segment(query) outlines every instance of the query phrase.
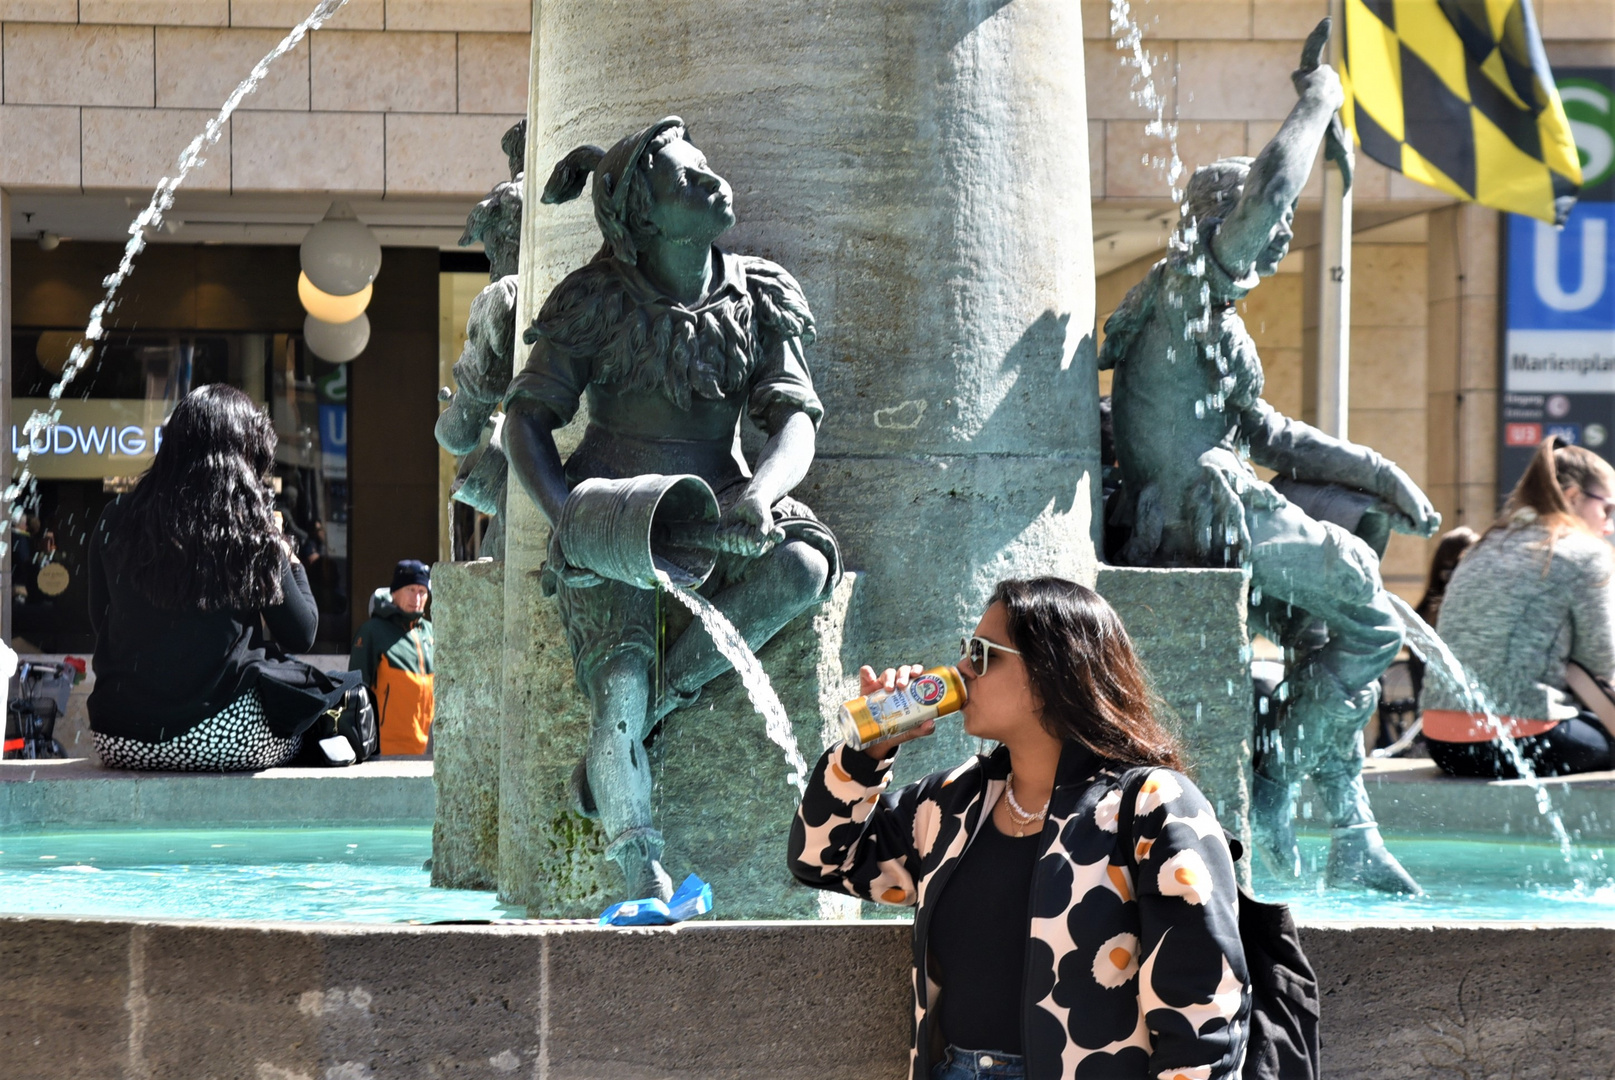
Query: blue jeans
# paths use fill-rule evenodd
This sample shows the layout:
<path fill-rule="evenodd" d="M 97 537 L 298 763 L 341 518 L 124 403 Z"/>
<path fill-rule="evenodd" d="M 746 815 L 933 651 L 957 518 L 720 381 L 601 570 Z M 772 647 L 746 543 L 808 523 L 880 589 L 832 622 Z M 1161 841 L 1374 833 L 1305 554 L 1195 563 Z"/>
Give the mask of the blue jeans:
<path fill-rule="evenodd" d="M 1026 1074 L 1023 1056 L 1002 1053 L 994 1050 L 969 1050 L 949 1045 L 942 1060 L 933 1067 L 930 1080 L 1024 1080 Z"/>

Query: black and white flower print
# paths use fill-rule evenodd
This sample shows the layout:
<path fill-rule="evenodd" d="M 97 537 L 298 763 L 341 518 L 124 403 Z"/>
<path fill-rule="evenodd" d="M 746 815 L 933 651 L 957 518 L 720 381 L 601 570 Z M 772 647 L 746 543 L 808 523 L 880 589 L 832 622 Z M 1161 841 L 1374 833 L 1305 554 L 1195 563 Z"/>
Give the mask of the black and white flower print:
<path fill-rule="evenodd" d="M 1248 1034 L 1249 988 L 1238 929 L 1236 873 L 1223 831 L 1205 798 L 1187 777 L 1168 769 L 1153 770 L 1139 786 L 1130 836 L 1118 835 L 1124 769 L 1068 743 L 1058 772 L 1033 877 L 1023 1044 L 1029 1080 L 1095 1077 L 1158 1080 L 1218 1080 L 1239 1076 Z M 791 870 L 802 882 L 883 903 L 915 906 L 914 973 L 916 1037 L 910 1065 L 913 1080 L 929 1077 L 932 1036 L 927 1019 L 940 988 L 921 974 L 927 970 L 928 903 L 936 897 L 1002 791 L 1010 764 L 1004 749 L 888 793 L 892 757 L 877 763 L 861 751 L 837 745 L 820 759 L 793 825 L 790 847 Z"/>

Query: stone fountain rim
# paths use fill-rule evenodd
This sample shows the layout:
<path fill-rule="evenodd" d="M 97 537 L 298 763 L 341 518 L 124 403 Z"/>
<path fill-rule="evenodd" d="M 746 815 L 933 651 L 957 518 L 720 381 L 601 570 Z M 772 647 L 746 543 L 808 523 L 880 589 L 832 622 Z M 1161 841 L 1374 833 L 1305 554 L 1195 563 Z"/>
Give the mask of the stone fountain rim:
<path fill-rule="evenodd" d="M 855 920 L 707 920 L 660 927 L 601 927 L 588 920 L 541 920 L 495 924 L 417 924 L 326 921 L 199 919 L 17 913 L 0 913 L 0 927 L 25 923 L 44 923 L 64 925 L 146 926 L 164 929 L 224 930 L 315 933 L 338 937 L 417 935 L 424 933 L 487 934 L 497 937 L 520 937 L 583 933 L 646 937 L 717 933 L 798 931 L 804 928 L 886 931 L 893 927 L 909 928 L 913 921 L 907 917 Z M 1450 932 L 1456 931 L 1615 932 L 1615 922 L 1559 922 L 1548 919 L 1514 921 L 1465 919 L 1388 921 L 1353 919 L 1297 918 L 1296 927 L 1310 932 L 1401 931 Z"/>

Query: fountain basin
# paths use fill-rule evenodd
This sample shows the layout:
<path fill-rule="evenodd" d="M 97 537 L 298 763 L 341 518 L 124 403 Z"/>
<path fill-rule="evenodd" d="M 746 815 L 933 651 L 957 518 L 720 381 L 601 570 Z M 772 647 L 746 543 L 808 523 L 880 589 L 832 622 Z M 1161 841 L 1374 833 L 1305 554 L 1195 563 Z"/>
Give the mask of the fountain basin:
<path fill-rule="evenodd" d="M 430 826 L 308 827 L 46 831 L 10 831 L 0 839 L 0 911 L 130 918 L 184 918 L 389 923 L 521 917 L 525 912 L 500 905 L 491 891 L 432 889 L 424 861 L 432 855 Z"/>
<path fill-rule="evenodd" d="M 1576 844 L 1570 863 L 1555 842 L 1549 839 L 1453 833 L 1417 836 L 1386 834 L 1387 846 L 1426 891 L 1421 897 L 1394 897 L 1362 890 L 1327 890 L 1321 882 L 1328 855 L 1327 833 L 1300 835 L 1305 877 L 1298 881 L 1279 879 L 1256 866 L 1252 890 L 1261 899 L 1289 904 L 1298 921 L 1319 925 L 1346 923 L 1382 926 L 1528 924 L 1547 919 L 1555 924 L 1615 927 L 1615 888 L 1605 847 Z"/>
<path fill-rule="evenodd" d="M 36 829 L 8 831 L 0 840 L 0 913 L 125 918 L 168 918 L 396 924 L 522 918 L 523 909 L 500 904 L 492 891 L 432 888 L 425 861 L 431 854 L 431 829 L 417 825 L 185 829 Z M 1567 864 L 1557 846 L 1547 840 L 1486 835 L 1387 836 L 1387 844 L 1427 891 L 1421 898 L 1394 898 L 1372 893 L 1323 889 L 1320 883 L 1328 848 L 1325 835 L 1303 835 L 1303 856 L 1310 872 L 1301 882 L 1280 881 L 1258 868 L 1253 888 L 1260 897 L 1289 903 L 1300 920 L 1321 925 L 1343 921 L 1376 925 L 1468 925 L 1536 922 L 1615 928 L 1615 891 L 1605 847 L 1577 845 L 1574 864 Z M 745 898 L 715 890 L 716 912 L 721 916 L 744 908 Z M 794 885 L 806 909 L 818 894 Z M 895 910 L 865 905 L 865 914 L 891 917 Z"/>
<path fill-rule="evenodd" d="M 0 915 L 0 1031 L 7 1035 L 9 1078 L 241 1076 L 253 1080 L 541 1076 L 551 1080 L 707 1078 L 898 1078 L 905 1074 L 909 1026 L 907 921 L 694 923 L 668 930 L 611 931 L 578 924 L 427 926 L 384 920 L 504 915 L 490 893 L 427 889 L 428 822 L 287 829 L 284 824 L 167 834 L 148 816 L 138 830 L 5 827 L 0 849 L 27 866 L 0 869 L 0 895 L 7 875 L 65 878 L 51 912 Z M 1428 902 L 1357 897 L 1326 911 L 1295 895 L 1303 940 L 1324 985 L 1324 1073 L 1332 1077 L 1409 1078 L 1443 1074 L 1486 1076 L 1510 1062 L 1549 1061 L 1560 1075 L 1596 1075 L 1615 1052 L 1615 1006 L 1606 990 L 1615 951 L 1615 917 L 1535 891 L 1495 899 L 1520 921 L 1499 922 L 1438 892 L 1434 869 L 1493 868 L 1512 858 L 1541 879 L 1558 849 L 1518 834 L 1460 840 L 1458 860 L 1446 835 L 1424 839 L 1392 832 L 1388 842 L 1433 889 Z M 188 834 L 214 880 L 195 890 L 180 876 L 161 885 L 156 909 L 186 919 L 149 917 L 153 906 L 90 907 L 101 882 L 144 857 L 131 845 L 167 843 Z M 264 871 L 271 862 L 325 868 L 331 895 L 275 908 L 289 882 Z M 235 814 L 254 803 L 228 794 L 275 782 L 261 777 L 186 777 L 230 784 L 214 813 Z M 386 908 L 354 878 L 369 853 L 392 891 Z M 100 873 L 38 869 L 66 855 L 109 860 Z M 1454 784 L 1479 805 L 1508 785 Z M 339 793 L 357 777 L 333 769 L 320 780 Z M 412 895 L 471 907 L 431 910 Z M 114 792 L 136 793 L 140 785 L 101 779 Z M 1306 837 L 1309 852 L 1322 852 L 1322 837 Z M 29 902 L 0 899 L 0 911 Z"/>
<path fill-rule="evenodd" d="M 536 1076 L 551 1080 L 799 1080 L 894 1080 L 905 1075 L 910 1024 L 908 993 L 909 927 L 901 923 L 697 923 L 664 930 L 615 931 L 576 926 L 392 927 L 0 917 L 0 1031 L 6 1032 L 8 1080 L 226 1076 L 263 1080 Z M 1437 1075 L 1493 1076 L 1530 1061 L 1559 1076 L 1599 1076 L 1615 1051 L 1615 1018 L 1606 975 L 1615 961 L 1615 930 L 1579 927 L 1380 927 L 1348 924 L 1303 927 L 1302 939 L 1323 983 L 1323 1075 L 1368 1080 L 1409 1080 Z"/>

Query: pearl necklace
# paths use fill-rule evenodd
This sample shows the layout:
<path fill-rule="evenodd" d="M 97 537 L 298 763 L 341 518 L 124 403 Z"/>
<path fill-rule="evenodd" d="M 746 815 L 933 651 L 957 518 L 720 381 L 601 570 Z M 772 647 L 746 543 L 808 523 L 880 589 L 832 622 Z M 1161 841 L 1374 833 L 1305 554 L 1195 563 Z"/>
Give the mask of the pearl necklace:
<path fill-rule="evenodd" d="M 1016 837 L 1025 835 L 1022 828 L 1044 820 L 1047 814 L 1047 802 L 1042 810 L 1035 813 L 1029 812 L 1022 807 L 1015 798 L 1013 792 L 1013 772 L 1006 777 L 1005 796 L 1012 821 L 1016 828 Z"/>

